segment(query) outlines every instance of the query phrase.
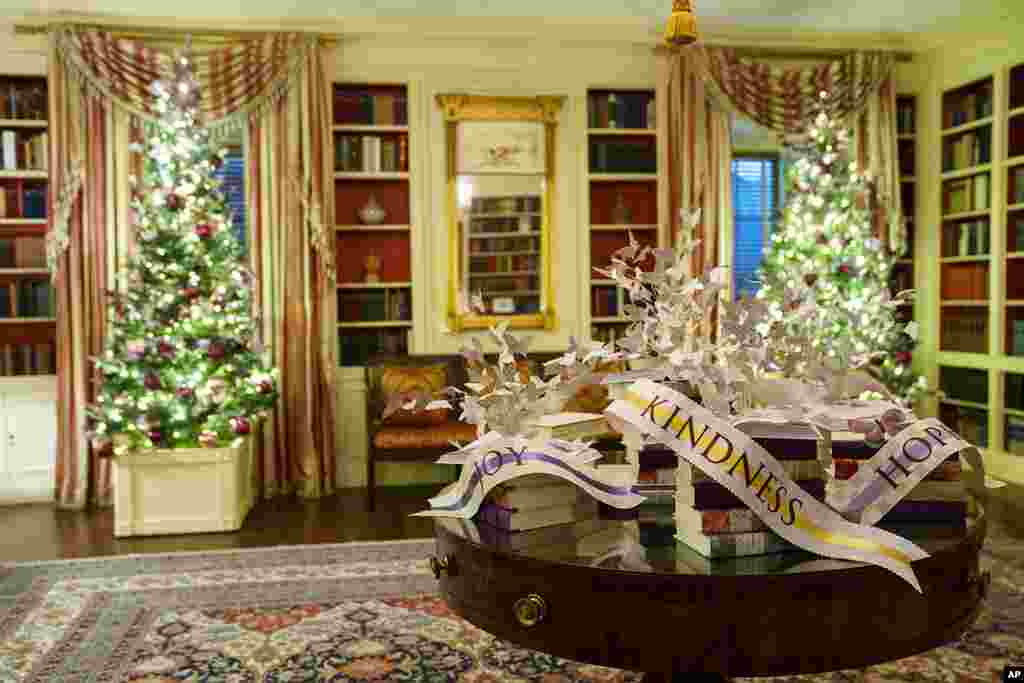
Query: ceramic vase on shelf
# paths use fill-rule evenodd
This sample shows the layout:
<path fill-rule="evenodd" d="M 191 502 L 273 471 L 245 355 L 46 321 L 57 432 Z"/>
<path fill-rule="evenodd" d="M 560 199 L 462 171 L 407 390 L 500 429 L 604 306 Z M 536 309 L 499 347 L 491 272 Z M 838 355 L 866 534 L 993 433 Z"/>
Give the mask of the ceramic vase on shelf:
<path fill-rule="evenodd" d="M 620 225 L 629 225 L 632 221 L 632 211 L 627 205 L 623 194 L 619 192 L 616 197 L 615 204 L 613 208 L 613 223 Z"/>
<path fill-rule="evenodd" d="M 379 273 L 381 266 L 381 259 L 372 253 L 365 258 L 365 283 L 380 283 L 380 277 Z"/>
<path fill-rule="evenodd" d="M 359 216 L 363 223 L 367 225 L 377 225 L 384 222 L 386 215 L 386 211 L 377 201 L 374 195 L 371 194 L 367 202 L 359 211 Z"/>

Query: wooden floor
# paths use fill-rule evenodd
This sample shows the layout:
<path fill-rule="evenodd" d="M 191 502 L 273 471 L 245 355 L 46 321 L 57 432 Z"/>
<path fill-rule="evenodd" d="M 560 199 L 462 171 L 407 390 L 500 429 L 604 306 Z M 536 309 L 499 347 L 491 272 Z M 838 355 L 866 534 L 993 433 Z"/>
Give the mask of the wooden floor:
<path fill-rule="evenodd" d="M 111 509 L 82 512 L 61 511 L 51 505 L 41 504 L 0 507 L 0 562 L 64 559 L 143 553 L 159 553 L 374 540 L 425 538 L 432 536 L 433 522 L 428 518 L 408 516 L 427 507 L 426 501 L 440 486 L 380 488 L 378 493 L 376 512 L 367 512 L 364 489 L 348 489 L 332 497 L 316 500 L 278 499 L 261 502 L 250 514 L 243 528 L 236 533 L 115 539 L 112 534 L 113 514 Z M 1024 539 L 1024 487 L 1007 486 L 993 492 L 988 509 L 991 521 L 1014 537 Z"/>

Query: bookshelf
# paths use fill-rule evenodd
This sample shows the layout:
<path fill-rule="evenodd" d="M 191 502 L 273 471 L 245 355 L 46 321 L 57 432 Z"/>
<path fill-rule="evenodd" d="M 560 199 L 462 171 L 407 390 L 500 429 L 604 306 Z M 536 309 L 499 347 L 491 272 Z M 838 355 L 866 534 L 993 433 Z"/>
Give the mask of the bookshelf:
<path fill-rule="evenodd" d="M 912 94 L 901 94 L 896 97 L 897 115 L 897 139 L 901 202 L 906 223 L 907 233 L 906 253 L 901 256 L 894 265 L 890 280 L 890 289 L 893 293 L 914 288 L 915 269 L 913 260 L 916 228 L 917 202 L 917 96 Z M 908 322 L 914 318 L 913 304 L 905 304 L 898 313 L 901 322 Z"/>
<path fill-rule="evenodd" d="M 940 277 L 940 351 L 986 355 L 989 351 L 989 320 L 992 206 L 993 190 L 992 176 L 994 113 L 994 80 L 989 77 L 943 92 L 941 104 L 941 221 L 939 271 Z"/>
<path fill-rule="evenodd" d="M 630 231 L 640 244 L 660 246 L 658 167 L 659 150 L 655 90 L 647 88 L 590 88 L 587 92 L 587 161 L 589 260 L 588 277 L 590 339 L 606 343 L 615 342 L 625 331 L 628 324 L 622 309 L 629 302 L 625 292 L 612 281 L 600 279 L 594 268 L 608 266 L 613 253 L 628 244 Z"/>
<path fill-rule="evenodd" d="M 408 89 L 404 83 L 333 83 L 333 124 L 338 331 L 339 358 L 341 366 L 363 366 L 374 354 L 407 354 L 412 325 L 411 240 L 412 227 L 409 161 Z"/>
<path fill-rule="evenodd" d="M 54 375 L 56 362 L 56 332 L 55 303 L 46 261 L 45 238 L 47 224 L 48 156 L 47 83 L 45 77 L 0 75 L 0 376 Z"/>

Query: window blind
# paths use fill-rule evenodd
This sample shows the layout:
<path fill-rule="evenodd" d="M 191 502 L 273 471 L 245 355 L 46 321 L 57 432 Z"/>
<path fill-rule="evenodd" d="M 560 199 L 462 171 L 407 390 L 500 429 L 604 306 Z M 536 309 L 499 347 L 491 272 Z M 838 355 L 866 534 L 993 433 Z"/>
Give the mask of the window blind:
<path fill-rule="evenodd" d="M 241 246 L 243 254 L 247 253 L 246 228 L 245 193 L 244 184 L 245 173 L 244 154 L 232 151 L 227 155 L 221 168 L 216 170 L 214 175 L 223 182 L 221 189 L 226 198 L 232 221 L 232 227 Z"/>
<path fill-rule="evenodd" d="M 747 157 L 739 156 L 732 161 L 732 170 L 734 217 L 733 290 L 736 297 L 746 294 L 753 295 L 759 289 L 758 274 L 764 249 L 777 213 L 778 203 L 778 159 L 773 157 Z"/>

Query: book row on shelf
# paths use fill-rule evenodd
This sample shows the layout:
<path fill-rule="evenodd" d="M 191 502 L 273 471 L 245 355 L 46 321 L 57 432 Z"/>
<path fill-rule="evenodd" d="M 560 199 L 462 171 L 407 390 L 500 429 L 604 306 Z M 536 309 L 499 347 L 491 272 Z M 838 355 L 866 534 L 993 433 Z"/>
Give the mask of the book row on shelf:
<path fill-rule="evenodd" d="M 56 361 L 56 345 L 52 343 L 35 344 L 0 345 L 0 376 L 42 375 L 55 373 Z"/>
<path fill-rule="evenodd" d="M 496 274 L 514 272 L 523 272 L 536 273 L 539 261 L 537 255 L 489 256 L 475 256 L 471 251 L 469 269 L 471 273 Z"/>
<path fill-rule="evenodd" d="M 1019 166 L 1011 169 L 1009 178 L 1010 182 L 1010 190 L 1008 193 L 1008 202 L 1012 204 L 1024 203 L 1024 166 Z"/>
<path fill-rule="evenodd" d="M 613 286 L 594 286 L 591 295 L 592 300 L 591 304 L 592 316 L 597 317 L 614 317 L 619 315 L 619 295 L 618 288 Z"/>
<path fill-rule="evenodd" d="M 44 79 L 0 79 L 0 119 L 23 120 L 47 120 L 48 99 Z"/>
<path fill-rule="evenodd" d="M 408 353 L 408 329 L 400 329 L 352 330 L 343 329 L 339 331 L 339 358 L 341 365 L 350 366 L 366 365 L 368 360 L 378 355 L 403 355 Z"/>
<path fill-rule="evenodd" d="M 652 144 L 638 144 L 634 141 L 626 140 L 599 140 L 591 139 L 589 147 L 589 155 L 590 173 L 656 173 L 656 147 Z"/>
<path fill-rule="evenodd" d="M 537 314 L 540 309 L 540 299 L 538 291 L 506 292 L 491 292 L 483 291 L 485 313 L 499 315 L 528 314 Z"/>
<path fill-rule="evenodd" d="M 7 170 L 48 170 L 48 133 L 44 132 L 27 135 L 21 134 L 14 130 L 2 130 L 0 134 L 0 168 Z"/>
<path fill-rule="evenodd" d="M 990 179 L 987 173 L 946 181 L 943 200 L 943 213 L 947 215 L 964 212 L 986 210 L 990 208 Z"/>
<path fill-rule="evenodd" d="M 471 215 L 467 216 L 469 224 L 469 233 L 535 233 L 540 231 L 542 220 L 541 213 L 522 213 L 517 215 L 498 216 L 490 215 Z"/>
<path fill-rule="evenodd" d="M 1010 416 L 1006 420 L 1006 450 L 1014 455 L 1020 456 L 1024 455 L 1024 418 Z"/>
<path fill-rule="evenodd" d="M 594 129 L 602 128 L 619 129 L 649 129 L 653 131 L 656 127 L 656 108 L 653 95 L 648 92 L 591 92 L 588 96 L 588 127 Z"/>
<path fill-rule="evenodd" d="M 334 101 L 334 121 L 336 125 L 408 125 L 407 100 L 404 90 L 396 88 L 393 92 L 373 93 L 368 90 L 339 86 L 335 88 Z"/>
<path fill-rule="evenodd" d="M 542 198 L 538 195 L 528 194 L 526 195 L 494 196 L 485 196 L 473 197 L 470 203 L 469 210 L 470 214 L 517 213 L 540 213 Z"/>
<path fill-rule="evenodd" d="M 470 246 L 469 250 L 471 254 L 481 252 L 536 251 L 539 247 L 538 243 L 539 235 L 536 236 L 499 238 L 493 237 L 476 237 L 470 236 Z"/>
<path fill-rule="evenodd" d="M 990 125 L 980 129 L 974 130 L 946 141 L 943 147 L 943 172 L 963 169 L 978 165 L 986 164 L 991 162 L 991 140 L 992 134 Z"/>
<path fill-rule="evenodd" d="M 912 100 L 900 99 L 897 103 L 897 126 L 898 134 L 905 135 L 915 134 L 915 107 Z"/>
<path fill-rule="evenodd" d="M 46 183 L 38 182 L 29 182 L 19 179 L 17 180 L 0 180 L 0 218 L 10 219 L 19 218 L 46 219 L 47 191 Z"/>
<path fill-rule="evenodd" d="M 408 148 L 407 137 L 403 135 L 388 137 L 369 135 L 340 135 L 335 137 L 335 167 L 337 171 L 348 172 L 408 172 Z"/>
<path fill-rule="evenodd" d="M 993 105 L 992 82 L 989 80 L 979 84 L 947 94 L 944 108 L 943 127 L 948 128 L 966 124 L 972 121 L 985 118 L 993 114 Z"/>
<path fill-rule="evenodd" d="M 24 317 L 31 318 L 55 318 L 55 302 L 52 289 L 49 282 L 44 280 L 23 280 L 0 287 L 0 318 Z"/>
<path fill-rule="evenodd" d="M 1019 356 L 1024 356 L 1024 319 L 1012 319 L 1008 321 L 1010 329 L 1010 342 L 1008 351 L 1010 355 Z"/>
<path fill-rule="evenodd" d="M 945 300 L 959 300 L 976 301 L 987 300 L 989 293 L 989 277 L 987 263 L 978 263 L 949 263 L 943 264 L 941 272 L 941 297 Z"/>
<path fill-rule="evenodd" d="M 14 237 L 0 238 L 0 268 L 43 268 L 47 267 L 45 240 L 39 236 L 20 236 Z"/>
<path fill-rule="evenodd" d="M 983 404 L 988 403 L 988 372 L 984 370 L 947 366 L 941 366 L 940 371 L 940 388 L 946 398 L 972 403 Z"/>
<path fill-rule="evenodd" d="M 985 255 L 989 254 L 989 229 L 988 218 L 954 223 L 943 224 L 942 247 L 942 257 L 947 258 Z"/>
<path fill-rule="evenodd" d="M 394 289 L 382 288 L 367 290 L 339 290 L 339 311 L 343 322 L 391 321 L 411 321 L 411 291 L 407 289 Z"/>
<path fill-rule="evenodd" d="M 901 145 L 898 159 L 899 165 L 899 171 L 901 176 L 915 176 L 916 167 L 913 149 L 913 141 L 901 141 Z"/>
<path fill-rule="evenodd" d="M 890 290 L 894 293 L 914 289 L 914 282 L 912 266 L 908 264 L 904 265 L 901 264 L 894 267 L 890 275 Z"/>
<path fill-rule="evenodd" d="M 941 342 L 943 350 L 985 354 L 988 353 L 988 345 L 987 322 L 988 313 L 986 308 L 980 307 L 973 310 L 944 310 L 941 325 Z"/>
<path fill-rule="evenodd" d="M 539 279 L 534 275 L 525 275 L 507 276 L 491 274 L 470 274 L 471 291 L 478 291 L 484 294 L 492 293 L 509 294 L 536 295 L 539 291 Z"/>

